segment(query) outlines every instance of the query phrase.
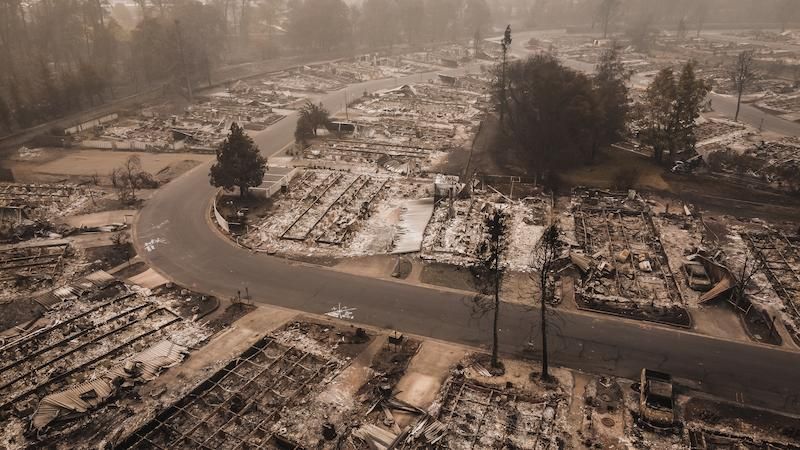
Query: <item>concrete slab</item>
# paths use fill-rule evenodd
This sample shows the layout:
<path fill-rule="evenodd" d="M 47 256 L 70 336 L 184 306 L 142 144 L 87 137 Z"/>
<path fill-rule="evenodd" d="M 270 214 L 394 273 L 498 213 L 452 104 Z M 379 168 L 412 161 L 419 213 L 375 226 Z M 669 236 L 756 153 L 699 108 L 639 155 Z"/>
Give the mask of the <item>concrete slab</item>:
<path fill-rule="evenodd" d="M 85 249 L 107 246 L 113 245 L 112 239 L 113 233 L 89 233 L 87 234 L 82 234 L 71 236 L 68 239 L 71 245 L 76 248 Z"/>
<path fill-rule="evenodd" d="M 335 270 L 362 276 L 381 278 L 386 278 L 391 277 L 392 271 L 396 263 L 397 257 L 388 255 L 377 255 L 372 256 L 342 259 L 337 265 L 332 268 Z"/>
<path fill-rule="evenodd" d="M 117 210 L 113 211 L 110 211 L 66 217 L 63 222 L 75 228 L 83 226 L 88 227 L 98 227 L 118 223 L 125 223 L 130 224 L 137 211 L 135 210 Z"/>
<path fill-rule="evenodd" d="M 165 284 L 169 281 L 157 272 L 152 269 L 149 269 L 144 272 L 128 279 L 127 282 L 146 288 L 151 289 Z"/>
<path fill-rule="evenodd" d="M 694 320 L 695 331 L 707 335 L 732 340 L 747 342 L 751 342 L 743 328 L 741 321 L 737 314 L 725 305 L 719 305 L 719 307 L 715 306 L 693 309 L 690 312 Z"/>
<path fill-rule="evenodd" d="M 443 383 L 448 376 L 451 368 L 464 358 L 468 350 L 461 346 L 435 341 L 425 340 L 418 352 L 411 362 L 406 373 L 396 386 L 397 398 L 418 407 L 426 409 L 433 403 Z"/>

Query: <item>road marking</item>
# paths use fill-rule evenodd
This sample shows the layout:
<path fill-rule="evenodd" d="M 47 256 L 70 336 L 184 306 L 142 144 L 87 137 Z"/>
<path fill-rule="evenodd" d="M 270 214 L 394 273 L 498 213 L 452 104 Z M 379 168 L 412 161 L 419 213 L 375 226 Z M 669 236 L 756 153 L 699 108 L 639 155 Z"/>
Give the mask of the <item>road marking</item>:
<path fill-rule="evenodd" d="M 144 244 L 144 247 L 147 252 L 151 252 L 155 250 L 159 244 L 164 244 L 168 242 L 165 239 L 161 238 L 154 238 Z"/>
<path fill-rule="evenodd" d="M 324 314 L 327 316 L 333 317 L 338 319 L 349 320 L 353 320 L 354 316 L 353 312 L 358 308 L 350 308 L 343 306 L 339 303 L 338 305 L 332 308 L 330 312 Z"/>
<path fill-rule="evenodd" d="M 152 229 L 159 229 L 166 225 L 170 222 L 168 218 L 167 220 L 165 220 L 159 224 L 152 227 Z"/>

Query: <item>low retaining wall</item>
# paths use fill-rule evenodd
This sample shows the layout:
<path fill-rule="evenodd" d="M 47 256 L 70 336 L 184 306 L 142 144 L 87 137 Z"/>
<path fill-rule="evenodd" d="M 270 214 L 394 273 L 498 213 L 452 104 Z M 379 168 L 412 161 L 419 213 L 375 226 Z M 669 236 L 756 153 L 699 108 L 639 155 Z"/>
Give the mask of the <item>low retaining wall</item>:
<path fill-rule="evenodd" d="M 251 193 L 260 197 L 269 198 L 278 193 L 283 187 L 288 185 L 293 179 L 303 172 L 303 168 L 294 168 L 278 180 L 275 181 L 267 187 L 250 188 Z M 267 172 L 266 176 L 270 176 L 270 172 Z"/>
<path fill-rule="evenodd" d="M 87 121 L 66 129 L 64 131 L 65 135 L 71 135 L 79 133 L 83 131 L 92 129 L 96 127 L 105 123 L 111 122 L 118 119 L 118 113 L 112 113 L 99 118 Z"/>
<path fill-rule="evenodd" d="M 164 152 L 187 152 L 205 154 L 215 153 L 215 149 L 210 147 L 188 146 L 182 141 L 178 141 L 170 144 L 159 145 L 138 141 L 117 141 L 95 140 L 85 140 L 78 143 L 76 146 L 83 149 L 96 149 L 118 151 Z"/>
<path fill-rule="evenodd" d="M 223 189 L 219 189 L 215 195 L 213 203 L 213 210 L 215 218 L 218 224 L 226 233 L 230 233 L 230 226 L 228 222 L 219 212 L 217 206 L 218 203 L 223 194 Z"/>

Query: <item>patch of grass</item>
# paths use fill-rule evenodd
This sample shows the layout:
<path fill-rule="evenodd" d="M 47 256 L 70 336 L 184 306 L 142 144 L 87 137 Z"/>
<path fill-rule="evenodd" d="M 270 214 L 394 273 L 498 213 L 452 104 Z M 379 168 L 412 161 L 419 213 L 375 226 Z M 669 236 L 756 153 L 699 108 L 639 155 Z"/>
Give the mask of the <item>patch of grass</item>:
<path fill-rule="evenodd" d="M 453 265 L 441 263 L 429 263 L 424 266 L 420 275 L 420 281 L 423 283 L 455 289 L 470 291 L 477 291 L 476 282 L 474 275 L 470 269 Z"/>
<path fill-rule="evenodd" d="M 563 172 L 560 177 L 564 184 L 570 187 L 579 186 L 586 186 L 611 189 L 618 183 L 618 175 L 623 171 L 638 174 L 638 179 L 635 184 L 640 188 L 661 191 L 670 191 L 670 185 L 662 176 L 664 169 L 649 158 L 629 152 L 612 148 L 599 152 L 596 163 L 582 166 Z"/>

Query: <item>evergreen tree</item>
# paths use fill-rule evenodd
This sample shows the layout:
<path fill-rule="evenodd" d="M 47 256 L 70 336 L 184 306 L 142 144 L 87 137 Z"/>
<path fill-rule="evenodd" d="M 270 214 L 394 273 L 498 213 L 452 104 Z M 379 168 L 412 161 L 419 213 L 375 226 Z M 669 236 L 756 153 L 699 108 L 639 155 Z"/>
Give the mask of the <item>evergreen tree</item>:
<path fill-rule="evenodd" d="M 258 186 L 262 183 L 266 170 L 266 159 L 261 155 L 257 146 L 253 141 L 238 124 L 233 123 L 228 136 L 219 147 L 216 154 L 217 161 L 210 169 L 210 181 L 213 186 L 221 187 L 227 190 L 238 187 L 240 191 L 240 196 L 245 197 L 248 192 L 249 188 Z"/>
<path fill-rule="evenodd" d="M 601 146 L 607 146 L 619 141 L 624 137 L 630 110 L 627 83 L 631 75 L 622 62 L 619 47 L 614 45 L 602 54 L 597 70 L 593 80 L 598 116 L 594 122 L 595 126 L 595 132 L 591 152 L 591 159 L 594 160 L 597 150 Z"/>
<path fill-rule="evenodd" d="M 676 80 L 672 68 L 666 68 L 659 72 L 645 94 L 644 101 L 644 110 L 645 128 L 642 132 L 642 141 L 653 148 L 655 161 L 664 162 L 664 153 L 669 152 L 671 162 L 677 153 L 695 148 L 696 140 L 694 132 L 703 102 L 708 94 L 710 87 L 705 81 L 695 77 L 694 63 L 690 62 L 683 67 L 680 77 Z"/>

